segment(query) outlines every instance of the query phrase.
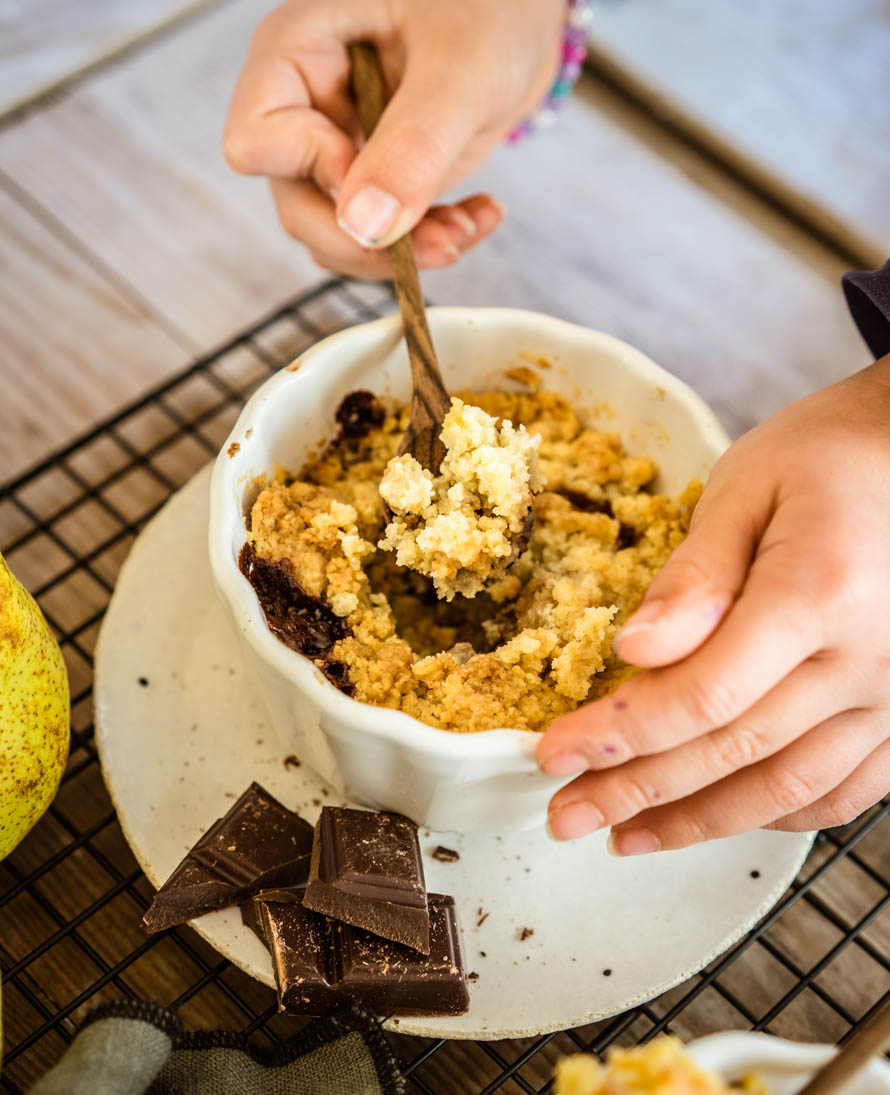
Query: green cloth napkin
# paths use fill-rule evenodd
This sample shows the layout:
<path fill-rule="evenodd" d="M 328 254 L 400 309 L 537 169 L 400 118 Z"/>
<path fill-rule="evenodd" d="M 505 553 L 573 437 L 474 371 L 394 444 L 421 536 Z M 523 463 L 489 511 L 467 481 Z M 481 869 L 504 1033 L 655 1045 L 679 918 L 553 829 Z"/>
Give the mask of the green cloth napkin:
<path fill-rule="evenodd" d="M 244 1035 L 226 1031 L 185 1033 L 176 1014 L 158 1005 L 129 1000 L 105 1002 L 88 1014 L 63 1059 L 31 1089 L 30 1095 L 405 1095 L 405 1083 L 379 1022 L 357 1004 L 330 1018 L 316 1020 L 286 1042 L 267 1050 L 250 1046 Z"/>

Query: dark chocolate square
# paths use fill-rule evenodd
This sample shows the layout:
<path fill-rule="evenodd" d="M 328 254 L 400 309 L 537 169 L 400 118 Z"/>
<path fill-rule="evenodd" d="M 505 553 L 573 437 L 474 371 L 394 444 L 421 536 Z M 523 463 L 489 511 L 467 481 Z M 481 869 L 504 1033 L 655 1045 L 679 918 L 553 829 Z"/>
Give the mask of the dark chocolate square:
<path fill-rule="evenodd" d="M 324 1015 L 336 1010 L 346 1002 L 347 996 L 338 984 L 338 963 L 333 941 L 333 927 L 326 918 L 314 913 L 295 902 L 285 904 L 259 899 L 255 903 L 263 936 L 271 954 L 278 990 L 279 1010 L 295 1014 Z"/>
<path fill-rule="evenodd" d="M 416 825 L 406 817 L 391 813 L 375 813 L 344 808 L 324 807 L 316 827 L 309 878 L 304 901 L 306 907 L 427 954 L 430 947 L 427 897 Z"/>
<path fill-rule="evenodd" d="M 350 995 L 368 1004 L 381 1015 L 463 1014 L 469 1008 L 469 997 L 463 973 L 459 932 L 453 900 L 450 896 L 430 893 L 428 897 L 430 922 L 430 954 L 424 955 L 346 924 L 335 925 L 340 966 L 341 985 Z"/>
<path fill-rule="evenodd" d="M 431 921 L 431 952 L 429 956 L 349 925 L 334 922 L 295 903 L 283 904 L 258 898 L 242 906 L 242 917 L 264 940 L 271 953 L 277 983 L 280 1009 L 295 1014 L 325 1015 L 351 1000 L 358 1000 L 382 1015 L 458 1015 L 468 1010 L 469 1002 L 453 898 L 432 894 L 428 896 Z"/>

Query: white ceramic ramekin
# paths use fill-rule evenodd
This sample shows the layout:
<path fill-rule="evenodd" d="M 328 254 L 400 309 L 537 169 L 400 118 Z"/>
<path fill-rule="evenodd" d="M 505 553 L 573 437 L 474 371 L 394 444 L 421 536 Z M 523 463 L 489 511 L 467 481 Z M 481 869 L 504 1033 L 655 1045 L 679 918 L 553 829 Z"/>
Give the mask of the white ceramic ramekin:
<path fill-rule="evenodd" d="M 423 826 L 442 831 L 509 831 L 542 825 L 549 797 L 563 781 L 543 776 L 533 761 L 538 734 L 506 728 L 471 735 L 434 729 L 402 713 L 360 703 L 339 692 L 308 659 L 287 648 L 269 632 L 252 588 L 238 570 L 237 555 L 245 540 L 245 512 L 256 494 L 256 478 L 273 473 L 276 465 L 297 472 L 310 452 L 336 434 L 335 411 L 344 396 L 360 387 L 406 400 L 410 394 L 409 368 L 398 317 L 394 316 L 338 332 L 310 348 L 298 360 L 269 379 L 248 402 L 216 461 L 211 484 L 210 555 L 214 581 L 240 635 L 274 723 L 283 741 L 332 785 L 356 801 L 375 808 L 401 811 Z M 447 387 L 483 388 L 505 384 L 505 369 L 542 357 L 553 363 L 543 374 L 546 386 L 567 396 L 622 436 L 632 453 L 652 455 L 660 464 L 659 488 L 679 491 L 692 476 L 705 477 L 728 441 L 711 410 L 685 385 L 621 340 L 540 314 L 508 309 L 432 308 L 428 317 Z"/>
<path fill-rule="evenodd" d="M 754 1072 L 761 1078 L 770 1095 L 795 1095 L 818 1070 L 826 1065 L 838 1051 L 834 1046 L 795 1042 L 756 1032 L 731 1031 L 705 1036 L 689 1044 L 687 1050 L 700 1066 L 717 1073 L 730 1083 L 740 1080 L 746 1073 Z M 844 1095 L 890 1095 L 890 1064 L 884 1059 L 875 1057 L 844 1089 Z"/>

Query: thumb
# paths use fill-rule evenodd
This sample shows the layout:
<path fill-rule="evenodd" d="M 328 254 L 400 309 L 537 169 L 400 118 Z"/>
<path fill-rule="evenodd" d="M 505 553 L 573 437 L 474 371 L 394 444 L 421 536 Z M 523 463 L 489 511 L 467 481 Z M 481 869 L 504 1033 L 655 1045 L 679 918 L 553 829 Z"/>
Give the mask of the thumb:
<path fill-rule="evenodd" d="M 431 65 L 424 72 L 416 67 L 408 70 L 372 134 L 347 171 L 338 197 L 337 212 L 339 226 L 364 247 L 385 247 L 411 230 L 445 187 L 448 175 L 476 129 L 473 102 L 458 90 L 455 79 Z"/>
<path fill-rule="evenodd" d="M 651 584 L 641 605 L 619 632 L 615 641 L 616 651 L 624 661 L 644 667 L 664 666 L 680 660 L 699 647 L 715 629 L 743 587 L 761 530 L 752 510 L 744 508 L 736 490 L 723 490 L 711 498 L 706 492 L 696 509 L 689 535 L 675 550 Z"/>

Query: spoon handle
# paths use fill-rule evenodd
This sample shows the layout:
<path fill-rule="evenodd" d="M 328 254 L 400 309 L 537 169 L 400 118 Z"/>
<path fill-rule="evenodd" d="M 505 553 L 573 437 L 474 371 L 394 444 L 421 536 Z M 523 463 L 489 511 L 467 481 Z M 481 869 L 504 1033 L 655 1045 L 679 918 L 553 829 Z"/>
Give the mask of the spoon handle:
<path fill-rule="evenodd" d="M 826 1066 L 817 1073 L 801 1091 L 798 1095 L 836 1095 L 845 1090 L 853 1076 L 865 1066 L 871 1058 L 890 1045 L 890 1003 L 885 1003 L 871 1019 L 858 1031 Z"/>
<path fill-rule="evenodd" d="M 411 422 L 399 448 L 400 453 L 410 451 L 423 466 L 435 472 L 439 469 L 444 451 L 439 435 L 441 424 L 450 407 L 450 400 L 440 374 L 427 321 L 410 235 L 406 234 L 387 248 L 402 319 L 412 372 L 413 392 Z M 366 138 L 372 133 L 385 107 L 385 88 L 376 49 L 368 43 L 349 44 L 352 82 L 362 127 Z"/>

